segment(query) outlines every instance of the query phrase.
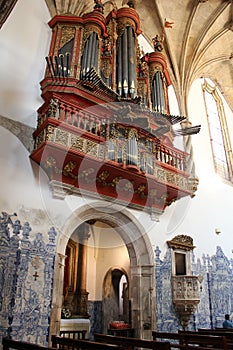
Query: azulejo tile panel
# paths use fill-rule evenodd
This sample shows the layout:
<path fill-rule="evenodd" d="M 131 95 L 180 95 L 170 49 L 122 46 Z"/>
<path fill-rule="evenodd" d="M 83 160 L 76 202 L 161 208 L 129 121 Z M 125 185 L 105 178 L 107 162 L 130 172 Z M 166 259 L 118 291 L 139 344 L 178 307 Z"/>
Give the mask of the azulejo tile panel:
<path fill-rule="evenodd" d="M 200 301 L 195 312 L 190 320 L 188 328 L 193 331 L 199 328 L 221 327 L 226 313 L 233 314 L 233 297 L 232 293 L 233 287 L 233 260 L 226 257 L 221 247 L 217 245 L 216 254 L 211 257 L 208 255 L 203 254 L 202 259 L 196 259 L 194 253 L 192 257 L 192 274 L 199 277 L 199 289 Z M 172 302 L 171 267 L 171 255 L 168 249 L 163 259 L 160 258 L 161 253 L 160 248 L 156 246 L 155 255 L 156 294 L 157 329 L 160 331 L 166 331 L 175 332 L 181 328 Z"/>

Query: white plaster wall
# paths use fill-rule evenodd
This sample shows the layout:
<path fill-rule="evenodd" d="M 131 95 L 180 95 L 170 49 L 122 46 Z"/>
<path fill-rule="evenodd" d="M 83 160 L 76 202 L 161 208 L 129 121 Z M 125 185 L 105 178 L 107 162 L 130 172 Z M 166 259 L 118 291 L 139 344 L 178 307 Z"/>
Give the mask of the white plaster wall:
<path fill-rule="evenodd" d="M 49 14 L 46 6 L 43 0 L 32 1 L 28 0 L 19 0 L 14 9 L 0 31 L 0 49 L 1 53 L 0 70 L 1 81 L 0 84 L 0 115 L 7 118 L 18 121 L 30 126 L 36 127 L 37 117 L 37 108 L 41 105 L 40 88 L 39 83 L 42 79 L 45 66 L 45 56 L 47 52 L 50 39 L 50 31 L 47 25 L 49 18 Z M 22 206 L 26 207 L 41 208 L 42 204 L 40 193 L 40 188 L 33 174 L 33 169 L 29 159 L 29 153 L 17 137 L 4 128 L 0 126 L 0 154 L 1 170 L 0 177 L 1 181 L 0 192 L 0 205 L 2 210 L 9 211 L 18 211 Z"/>
<path fill-rule="evenodd" d="M 3 116 L 18 120 L 35 127 L 37 118 L 36 113 L 37 108 L 41 105 L 42 101 L 40 97 L 40 88 L 39 83 L 43 78 L 45 66 L 45 57 L 48 53 L 51 31 L 47 24 L 50 18 L 48 10 L 44 0 L 38 0 L 34 1 L 28 0 L 18 0 L 14 9 L 0 31 L 0 43 L 1 53 L 0 74 L 1 78 L 0 95 L 0 111 Z"/>

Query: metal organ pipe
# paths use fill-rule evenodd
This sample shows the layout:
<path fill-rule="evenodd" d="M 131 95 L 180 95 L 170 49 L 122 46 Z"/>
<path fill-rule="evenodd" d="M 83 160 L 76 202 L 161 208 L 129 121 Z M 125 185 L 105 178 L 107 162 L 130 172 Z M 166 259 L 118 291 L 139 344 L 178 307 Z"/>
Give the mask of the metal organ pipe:
<path fill-rule="evenodd" d="M 88 49 L 87 53 L 86 68 L 86 72 L 88 72 L 90 70 L 91 66 L 92 49 L 93 39 L 93 32 L 89 37 L 87 43 L 87 51 Z"/>
<path fill-rule="evenodd" d="M 98 36 L 95 32 L 95 40 L 93 42 L 93 68 L 94 66 L 97 70 L 98 64 L 98 57 L 99 45 L 98 40 Z"/>
<path fill-rule="evenodd" d="M 134 135 L 128 140 L 127 147 L 127 165 L 133 165 L 138 166 L 138 148 L 137 141 L 135 135 Z"/>
<path fill-rule="evenodd" d="M 159 81 L 160 77 L 159 76 L 159 72 L 157 72 L 156 75 L 156 100 L 157 98 L 156 105 L 156 109 L 159 113 L 160 109 L 160 86 Z"/>
<path fill-rule="evenodd" d="M 160 87 L 159 91 L 160 89 L 160 103 L 161 107 L 160 108 L 160 112 L 163 112 L 164 110 L 164 93 L 163 84 L 162 75 L 160 71 L 159 73 L 160 77 L 159 81 Z"/>
<path fill-rule="evenodd" d="M 127 30 L 125 29 L 123 34 L 122 37 L 122 51 L 123 55 L 122 56 L 123 60 L 122 65 L 123 69 L 122 73 L 123 77 L 123 89 L 125 97 L 127 97 L 128 93 L 129 80 L 128 77 L 128 43 Z"/>
<path fill-rule="evenodd" d="M 123 96 L 122 95 L 122 84 L 123 86 L 122 79 L 122 48 L 121 39 L 118 46 L 117 59 L 118 64 L 117 69 L 117 86 L 119 95 Z"/>
<path fill-rule="evenodd" d="M 128 53 L 128 75 L 129 83 L 128 81 L 130 95 L 133 99 L 135 96 L 135 89 L 136 75 L 135 58 L 134 41 L 134 37 L 133 28 L 129 26 L 127 29 Z"/>
<path fill-rule="evenodd" d="M 81 72 L 81 78 L 83 78 L 85 76 L 86 72 L 86 66 L 87 50 L 87 41 L 86 44 L 85 44 L 82 56 Z"/>
<path fill-rule="evenodd" d="M 151 93 L 152 103 L 153 109 L 159 112 L 163 112 L 164 108 L 164 92 L 163 88 L 162 75 L 160 71 L 157 71 L 154 76 L 152 84 L 152 95 Z"/>
<path fill-rule="evenodd" d="M 93 66 L 97 71 L 98 63 L 98 52 L 99 46 L 98 41 L 98 37 L 97 33 L 93 32 L 88 38 L 85 44 L 82 57 L 81 74 L 81 78 L 85 77 L 85 75 Z"/>
<path fill-rule="evenodd" d="M 118 93 L 123 97 L 129 97 L 134 98 L 136 93 L 136 69 L 135 46 L 135 37 L 133 28 L 131 26 L 127 26 L 119 39 L 119 42 L 117 54 L 117 85 Z"/>

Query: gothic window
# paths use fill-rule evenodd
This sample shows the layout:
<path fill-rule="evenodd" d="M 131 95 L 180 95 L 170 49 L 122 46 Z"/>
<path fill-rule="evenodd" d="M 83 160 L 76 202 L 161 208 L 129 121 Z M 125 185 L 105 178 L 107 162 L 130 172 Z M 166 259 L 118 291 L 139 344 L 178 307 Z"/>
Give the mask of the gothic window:
<path fill-rule="evenodd" d="M 205 80 L 203 86 L 204 97 L 206 108 L 209 130 L 214 163 L 216 173 L 221 176 L 224 180 L 232 181 L 232 161 L 231 148 L 229 136 L 226 119 L 224 112 L 223 102 L 218 92 L 216 87 L 211 85 Z"/>

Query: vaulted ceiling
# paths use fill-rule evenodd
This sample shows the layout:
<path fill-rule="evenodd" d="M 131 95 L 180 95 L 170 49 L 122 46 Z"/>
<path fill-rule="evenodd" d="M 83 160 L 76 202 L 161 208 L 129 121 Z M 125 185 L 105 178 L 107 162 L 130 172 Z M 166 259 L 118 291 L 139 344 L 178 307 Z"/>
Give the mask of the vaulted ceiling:
<path fill-rule="evenodd" d="M 233 0 L 177 0 L 172 2 L 168 0 L 131 0 L 135 5 L 135 7 L 141 18 L 141 28 L 145 37 L 150 41 L 157 34 L 161 35 L 163 28 L 165 19 L 170 22 L 173 22 L 172 28 L 165 28 L 164 53 L 167 57 L 170 75 L 178 98 L 181 113 L 187 115 L 187 98 L 190 87 L 194 80 L 201 77 L 209 77 L 217 84 L 224 96 L 233 111 Z M 57 14 L 71 14 L 79 16 L 93 10 L 94 4 L 94 0 L 45 0 L 52 17 Z M 5 0 L 0 7 L 0 27 L 4 22 L 17 0 Z M 119 8 L 127 5 L 128 0 L 103 0 L 105 16 L 115 7 Z"/>

